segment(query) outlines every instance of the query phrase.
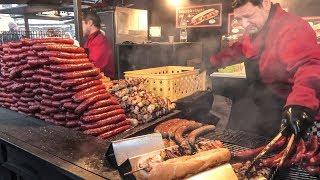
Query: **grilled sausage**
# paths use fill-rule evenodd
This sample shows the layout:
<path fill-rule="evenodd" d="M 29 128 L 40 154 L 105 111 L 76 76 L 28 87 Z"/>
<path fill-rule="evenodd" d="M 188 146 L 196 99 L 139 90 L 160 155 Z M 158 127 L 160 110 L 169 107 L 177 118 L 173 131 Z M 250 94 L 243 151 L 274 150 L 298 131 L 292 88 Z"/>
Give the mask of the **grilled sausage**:
<path fill-rule="evenodd" d="M 161 131 L 162 132 L 164 127 L 170 125 L 168 124 L 173 124 L 179 121 L 181 119 L 172 119 L 170 120 L 169 120 L 160 124 L 155 127 L 154 132 L 161 133 L 162 135 Z"/>
<path fill-rule="evenodd" d="M 123 132 L 129 129 L 130 129 L 131 126 L 130 125 L 127 125 L 120 127 L 110 131 L 102 134 L 97 137 L 104 139 L 107 139 L 118 134 Z"/>
<path fill-rule="evenodd" d="M 109 98 L 109 95 L 107 94 L 98 94 L 100 95 L 93 96 L 85 100 L 75 109 L 75 113 L 80 114 L 84 112 L 89 106 L 101 100 Z"/>
<path fill-rule="evenodd" d="M 77 102 L 80 102 L 87 97 L 84 96 L 89 96 L 86 94 L 88 94 L 99 91 L 100 90 L 105 90 L 105 86 L 101 84 L 99 85 L 98 85 L 88 88 L 76 93 L 76 94 L 71 97 Z"/>
<path fill-rule="evenodd" d="M 129 122 L 131 121 L 126 120 L 122 121 L 116 124 L 113 124 L 107 125 L 99 128 L 89 129 L 82 132 L 85 134 L 96 136 L 100 134 L 101 134 L 111 131 L 112 129 L 116 129 L 116 128 L 132 124 Z"/>
<path fill-rule="evenodd" d="M 263 146 L 253 149 L 244 150 L 239 152 L 237 152 L 233 154 L 233 158 L 241 160 L 247 160 L 252 158 L 257 155 L 263 150 L 265 146 Z M 273 151 L 279 149 L 285 144 L 286 140 L 286 138 L 285 137 L 281 137 L 270 149 L 270 151 Z"/>
<path fill-rule="evenodd" d="M 65 72 L 60 74 L 60 77 L 64 79 L 73 79 L 77 78 L 86 77 L 98 76 L 100 74 L 100 70 L 97 68 L 92 68 L 94 69 L 80 71 L 70 72 Z"/>
<path fill-rule="evenodd" d="M 80 105 L 77 103 L 71 102 L 67 102 L 63 104 L 63 107 L 66 109 L 70 110 L 74 110 Z"/>
<path fill-rule="evenodd" d="M 93 64 L 88 62 L 88 63 L 69 64 L 63 65 L 52 65 L 50 66 L 50 70 L 56 72 L 68 72 L 79 71 L 88 70 L 94 68 L 94 65 Z"/>
<path fill-rule="evenodd" d="M 87 58 L 87 54 L 81 53 L 68 53 L 56 51 L 42 51 L 37 53 L 39 57 L 43 57 L 45 58 L 52 57 L 65 58 L 76 59 Z"/>
<path fill-rule="evenodd" d="M 78 120 L 74 120 L 72 121 L 67 121 L 66 123 L 66 127 L 71 128 L 80 126 L 79 125 L 79 121 Z"/>
<path fill-rule="evenodd" d="M 66 99 L 72 97 L 73 93 L 74 92 L 65 92 L 63 93 L 53 94 L 52 99 L 54 100 L 58 100 L 56 101 Z"/>
<path fill-rule="evenodd" d="M 48 65 L 49 64 L 49 60 L 47 59 L 43 59 L 45 58 L 41 59 L 37 58 L 38 59 L 28 59 L 27 62 L 31 67 L 41 66 L 44 65 Z"/>
<path fill-rule="evenodd" d="M 53 45 L 47 44 L 49 45 L 45 45 L 46 49 L 46 50 L 51 51 L 57 51 L 71 53 L 85 53 L 85 50 L 84 49 L 80 47 L 67 45 L 68 46 L 64 45 Z"/>
<path fill-rule="evenodd" d="M 50 62 L 53 64 L 75 64 L 88 63 L 89 61 L 89 59 L 88 58 L 74 59 L 68 59 L 53 57 L 49 57 Z"/>
<path fill-rule="evenodd" d="M 80 85 L 72 87 L 73 90 L 78 92 L 88 88 L 90 88 L 94 86 L 101 85 L 102 83 L 102 81 L 100 80 L 92 80 L 94 81 L 90 81 Z"/>
<path fill-rule="evenodd" d="M 101 127 L 106 126 L 111 124 L 115 124 L 122 121 L 126 119 L 126 118 L 125 114 L 121 114 L 119 115 L 118 115 L 104 119 L 105 120 L 98 121 L 94 123 L 86 124 L 82 124 L 81 127 L 84 131 L 85 130 L 92 129 Z"/>
<path fill-rule="evenodd" d="M 89 110 L 97 109 L 103 107 L 105 107 L 111 105 L 119 105 L 119 103 L 116 98 L 111 97 L 111 98 L 104 100 L 96 102 L 95 104 L 89 107 Z"/>
<path fill-rule="evenodd" d="M 87 116 L 99 114 L 107 112 L 118 109 L 121 109 L 121 106 L 119 105 L 109 105 L 111 106 L 107 106 L 95 109 L 90 110 L 84 113 L 84 116 Z"/>
<path fill-rule="evenodd" d="M 194 145 L 195 143 L 196 138 L 202 134 L 207 133 L 214 130 L 215 128 L 215 126 L 213 125 L 208 125 L 204 126 L 195 130 L 192 131 L 188 136 L 188 140 L 191 145 Z"/>
<path fill-rule="evenodd" d="M 95 91 L 89 92 L 91 93 L 84 94 L 84 95 L 79 97 L 78 99 L 74 99 L 75 102 L 79 102 L 79 103 L 83 101 L 84 101 L 84 100 L 97 95 L 101 94 L 105 94 L 109 96 L 110 98 L 110 96 L 105 89 L 100 89 L 102 90 Z"/>
<path fill-rule="evenodd" d="M 122 109 L 118 109 L 116 110 L 111 111 L 98 114 L 86 116 L 82 116 L 81 120 L 85 122 L 85 123 L 89 123 L 98 121 L 104 119 L 120 114 L 124 114 L 126 112 Z"/>
<path fill-rule="evenodd" d="M 319 175 L 320 173 L 320 167 L 318 166 L 308 166 L 305 168 L 308 173 L 313 176 Z"/>
<path fill-rule="evenodd" d="M 304 156 L 304 159 L 307 160 L 308 160 L 315 155 L 316 155 L 317 152 L 319 148 L 318 141 L 318 139 L 316 135 L 315 135 L 311 136 L 311 138 L 309 144 L 307 146 L 307 151 Z"/>
<path fill-rule="evenodd" d="M 102 77 L 100 73 L 98 76 L 90 77 L 85 77 L 74 79 L 72 79 L 64 80 L 61 84 L 62 87 L 71 87 L 83 84 L 90 81 L 101 79 L 101 78 Z"/>
<path fill-rule="evenodd" d="M 182 136 L 188 131 L 191 131 L 195 129 L 199 128 L 203 125 L 200 123 L 194 122 L 196 123 L 192 123 L 185 125 L 181 126 L 178 128 L 176 130 L 174 134 L 175 140 L 180 144 L 181 144 L 185 141 L 187 140 Z"/>

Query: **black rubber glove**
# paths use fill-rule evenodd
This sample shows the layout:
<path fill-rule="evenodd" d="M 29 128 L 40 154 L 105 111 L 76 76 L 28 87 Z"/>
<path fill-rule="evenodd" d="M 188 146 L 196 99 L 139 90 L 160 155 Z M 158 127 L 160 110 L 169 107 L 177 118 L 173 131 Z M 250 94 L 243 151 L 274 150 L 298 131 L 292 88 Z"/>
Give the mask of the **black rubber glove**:
<path fill-rule="evenodd" d="M 285 134 L 289 135 L 293 133 L 294 134 L 298 137 L 305 137 L 305 136 L 308 132 L 314 123 L 314 118 L 316 114 L 317 113 L 308 108 L 301 106 L 289 106 L 284 108 L 282 116 L 282 124 L 281 126 L 286 128 L 285 133 Z"/>

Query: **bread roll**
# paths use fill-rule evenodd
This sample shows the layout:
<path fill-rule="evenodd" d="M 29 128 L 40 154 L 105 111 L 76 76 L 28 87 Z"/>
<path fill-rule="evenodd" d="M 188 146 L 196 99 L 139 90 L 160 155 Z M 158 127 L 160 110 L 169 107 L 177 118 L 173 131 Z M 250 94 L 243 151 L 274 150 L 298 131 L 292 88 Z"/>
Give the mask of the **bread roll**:
<path fill-rule="evenodd" d="M 229 161 L 231 157 L 231 154 L 229 150 L 225 148 L 219 148 L 212 150 L 201 152 L 191 156 L 185 156 L 172 159 L 162 162 L 153 165 L 151 171 L 147 172 L 143 170 L 139 172 L 138 179 L 159 180 L 159 179 L 164 180 L 180 179 L 190 175 L 196 174 L 200 172 L 219 165 Z"/>

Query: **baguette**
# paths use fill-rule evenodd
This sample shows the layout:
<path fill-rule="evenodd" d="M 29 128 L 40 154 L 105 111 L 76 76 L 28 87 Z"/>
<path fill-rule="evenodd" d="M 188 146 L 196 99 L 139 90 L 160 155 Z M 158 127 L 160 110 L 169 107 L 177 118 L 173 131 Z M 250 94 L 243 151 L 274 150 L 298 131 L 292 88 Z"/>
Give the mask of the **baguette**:
<path fill-rule="evenodd" d="M 184 156 L 153 164 L 150 171 L 142 170 L 136 173 L 135 172 L 137 179 L 146 180 L 169 180 L 185 178 L 185 177 L 196 174 L 208 169 L 219 165 L 227 162 L 231 159 L 231 154 L 229 150 L 225 148 L 219 148 L 212 150 L 201 152 L 191 156 Z"/>
<path fill-rule="evenodd" d="M 191 20 L 191 24 L 193 25 L 197 25 L 207 20 L 209 20 L 219 15 L 219 11 L 215 9 L 211 8 L 212 9 L 208 9 L 194 16 Z"/>

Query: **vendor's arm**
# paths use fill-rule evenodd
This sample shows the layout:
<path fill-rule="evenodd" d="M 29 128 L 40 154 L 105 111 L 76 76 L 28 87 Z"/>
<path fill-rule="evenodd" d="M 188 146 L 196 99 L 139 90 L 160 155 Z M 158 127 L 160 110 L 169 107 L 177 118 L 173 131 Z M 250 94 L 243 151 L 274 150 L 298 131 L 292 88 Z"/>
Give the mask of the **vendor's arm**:
<path fill-rule="evenodd" d="M 287 70 L 290 75 L 289 83 L 293 83 L 292 90 L 287 99 L 286 106 L 298 105 L 301 106 L 306 107 L 314 111 L 318 111 L 319 105 L 319 101 L 318 97 L 320 90 L 320 50 L 315 33 L 309 25 L 305 24 L 305 26 L 300 26 L 295 29 L 291 29 L 286 32 L 279 44 L 279 56 L 282 63 L 286 66 Z"/>
<path fill-rule="evenodd" d="M 213 67 L 216 68 L 222 68 L 231 65 L 240 63 L 244 61 L 242 49 L 242 43 L 240 40 L 239 42 L 235 42 L 232 46 L 226 48 L 220 52 L 210 57 L 210 61 Z"/>

